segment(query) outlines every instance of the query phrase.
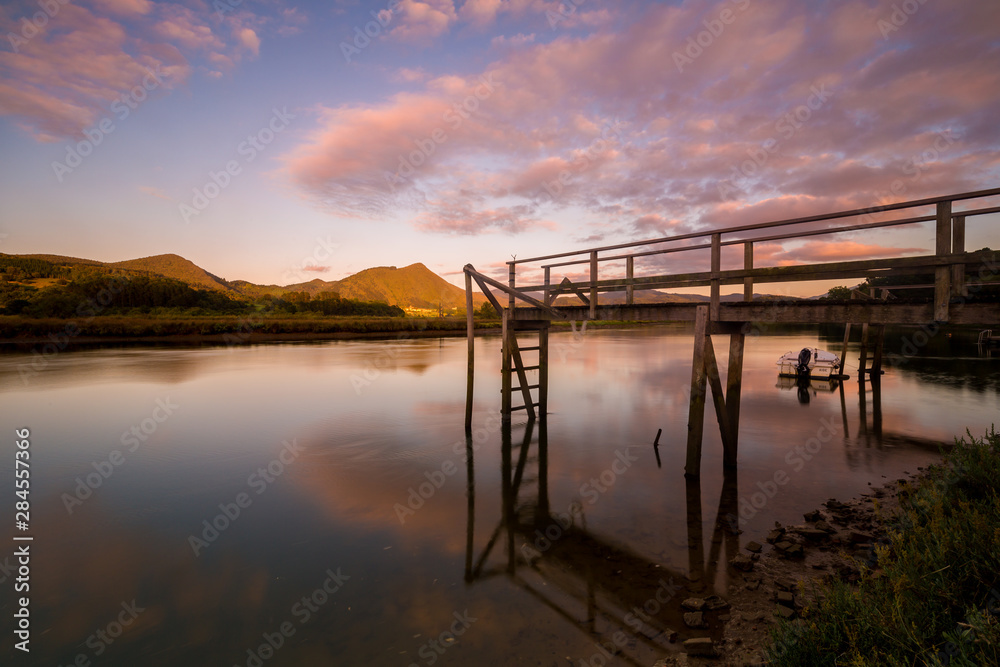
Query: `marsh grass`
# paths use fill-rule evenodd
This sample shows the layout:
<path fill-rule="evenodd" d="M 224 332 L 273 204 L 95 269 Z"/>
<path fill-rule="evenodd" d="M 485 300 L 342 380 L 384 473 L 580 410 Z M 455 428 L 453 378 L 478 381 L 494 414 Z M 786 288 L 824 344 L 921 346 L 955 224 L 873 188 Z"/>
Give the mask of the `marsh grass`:
<path fill-rule="evenodd" d="M 863 575 L 856 587 L 837 582 L 826 589 L 820 603 L 802 620 L 781 623 L 772 633 L 772 645 L 765 656 L 769 664 L 781 666 L 819 665 L 1000 665 L 1000 436 L 993 427 L 980 439 L 967 432 L 948 453 L 942 465 L 932 467 L 927 475 L 901 489 L 900 512 L 888 522 L 888 544 L 877 546 L 870 560 L 859 564 Z"/>

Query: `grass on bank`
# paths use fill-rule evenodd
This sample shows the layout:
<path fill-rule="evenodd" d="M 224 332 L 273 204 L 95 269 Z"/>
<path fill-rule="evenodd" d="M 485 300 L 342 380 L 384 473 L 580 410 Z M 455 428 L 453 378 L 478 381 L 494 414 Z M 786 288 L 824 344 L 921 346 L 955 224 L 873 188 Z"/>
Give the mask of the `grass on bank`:
<path fill-rule="evenodd" d="M 272 315 L 260 316 L 242 316 L 228 315 L 151 317 L 120 315 L 98 316 L 84 319 L 32 318 L 17 316 L 0 316 L 0 338 L 16 342 L 20 340 L 41 339 L 68 334 L 70 339 L 92 337 L 142 337 L 231 335 L 235 336 L 288 334 L 367 333 L 383 333 L 429 331 L 466 331 L 466 318 L 337 317 L 308 314 L 291 316 Z M 477 322 L 477 326 L 489 326 Z"/>
<path fill-rule="evenodd" d="M 772 644 L 767 655 L 768 663 L 778 666 L 823 665 L 1000 665 L 1000 436 L 993 428 L 980 440 L 967 433 L 946 457 L 943 465 L 932 467 L 927 475 L 901 493 L 901 510 L 889 526 L 889 544 L 877 547 L 869 564 L 861 563 L 862 577 L 857 586 L 838 583 L 827 589 L 823 601 L 802 620 L 783 623 L 772 632 Z"/>

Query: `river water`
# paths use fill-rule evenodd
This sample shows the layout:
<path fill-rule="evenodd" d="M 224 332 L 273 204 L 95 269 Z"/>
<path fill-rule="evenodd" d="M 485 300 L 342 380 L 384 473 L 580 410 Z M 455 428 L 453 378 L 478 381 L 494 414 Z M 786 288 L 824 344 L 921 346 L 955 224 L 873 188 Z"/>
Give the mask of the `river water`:
<path fill-rule="evenodd" d="M 0 469 L 8 532 L 34 540 L 7 544 L 0 553 L 4 625 L 3 664 L 93 665 L 649 665 L 679 645 L 666 642 L 669 629 L 692 637 L 679 620 L 679 601 L 690 593 L 726 593 L 726 563 L 743 541 L 762 538 L 775 520 L 790 524 L 830 497 L 845 499 L 939 459 L 938 446 L 969 430 L 980 436 L 997 415 L 1000 359 L 942 334 L 919 346 L 890 336 L 887 352 L 903 352 L 881 377 L 880 392 L 859 389 L 855 343 L 847 361 L 853 379 L 799 391 L 776 377 L 775 360 L 786 351 L 815 346 L 839 352 L 839 336 L 806 330 L 746 338 L 738 475 L 722 474 L 721 444 L 711 404 L 707 407 L 701 481 L 683 478 L 692 341 L 683 326 L 551 334 L 550 413 L 545 425 L 516 418 L 509 432 L 499 422 L 499 338 L 477 338 L 474 432 L 464 435 L 466 344 L 464 337 L 217 347 L 107 347 L 61 352 L 41 362 L 27 350 L 0 353 L 0 421 L 7 440 Z M 14 548 L 30 544 L 30 657 L 13 650 Z M 30 430 L 30 522 L 26 532 L 14 528 L 15 429 Z M 714 345 L 725 377 L 727 338 L 718 335 Z"/>

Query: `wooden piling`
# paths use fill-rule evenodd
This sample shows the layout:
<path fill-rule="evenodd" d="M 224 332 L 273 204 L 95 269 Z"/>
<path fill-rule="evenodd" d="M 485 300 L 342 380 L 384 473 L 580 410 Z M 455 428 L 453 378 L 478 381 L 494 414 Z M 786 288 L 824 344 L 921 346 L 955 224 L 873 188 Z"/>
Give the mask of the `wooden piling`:
<path fill-rule="evenodd" d="M 501 394 L 502 398 L 501 413 L 502 421 L 509 422 L 511 418 L 512 371 L 511 366 L 511 346 L 510 339 L 513 335 L 513 323 L 510 318 L 510 309 L 504 309 L 501 314 L 502 331 L 501 344 L 502 366 L 501 364 L 502 382 Z"/>
<path fill-rule="evenodd" d="M 687 452 L 685 471 L 685 476 L 694 479 L 700 476 L 706 385 L 707 378 L 705 370 L 705 343 L 708 325 L 708 306 L 698 306 L 696 310 L 689 411 L 688 425 Z"/>
<path fill-rule="evenodd" d="M 745 334 L 742 329 L 738 332 L 730 333 L 730 345 L 727 375 L 726 408 L 727 408 L 730 428 L 729 446 L 724 449 L 723 465 L 725 469 L 735 469 L 737 464 L 742 380 L 743 359 L 745 344 Z"/>
<path fill-rule="evenodd" d="M 475 332 L 474 312 L 472 286 L 472 278 L 469 273 L 465 273 L 467 320 L 468 360 L 467 383 L 467 399 L 466 404 L 465 427 L 467 432 L 471 430 L 472 424 L 474 384 Z"/>
<path fill-rule="evenodd" d="M 956 254 L 965 252 L 965 225 L 966 217 L 961 215 L 953 217 L 952 226 L 952 246 L 951 251 Z M 965 264 L 956 264 L 952 266 L 951 285 L 951 293 L 953 297 L 963 297 L 968 296 L 968 290 L 965 281 Z"/>

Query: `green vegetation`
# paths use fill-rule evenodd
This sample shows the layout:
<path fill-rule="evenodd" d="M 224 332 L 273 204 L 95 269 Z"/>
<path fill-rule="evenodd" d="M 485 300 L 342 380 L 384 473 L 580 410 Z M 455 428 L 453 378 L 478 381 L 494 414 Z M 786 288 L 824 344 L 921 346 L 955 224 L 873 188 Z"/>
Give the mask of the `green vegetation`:
<path fill-rule="evenodd" d="M 802 621 L 784 623 L 772 633 L 769 663 L 778 666 L 819 665 L 973 665 L 1000 664 L 1000 435 L 993 429 L 980 440 L 967 433 L 948 454 L 943 465 L 935 467 L 901 495 L 901 509 L 889 528 L 889 544 L 875 548 L 876 561 L 862 566 L 862 575 L 857 587 L 837 583 L 827 590 L 823 602 Z"/>

